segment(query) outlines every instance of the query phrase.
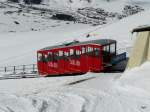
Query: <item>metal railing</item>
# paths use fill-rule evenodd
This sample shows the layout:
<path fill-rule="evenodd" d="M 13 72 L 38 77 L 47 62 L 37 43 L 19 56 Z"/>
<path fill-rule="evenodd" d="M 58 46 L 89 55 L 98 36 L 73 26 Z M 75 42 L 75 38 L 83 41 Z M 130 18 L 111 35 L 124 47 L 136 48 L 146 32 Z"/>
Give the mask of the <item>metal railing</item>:
<path fill-rule="evenodd" d="M 132 51 L 133 47 L 124 47 L 126 48 L 121 48 L 117 50 L 117 53 L 121 53 L 126 52 L 128 54 Z"/>
<path fill-rule="evenodd" d="M 37 65 L 35 64 L 30 64 L 28 65 L 24 65 L 10 66 L 0 67 L 0 74 L 36 74 L 37 72 Z"/>

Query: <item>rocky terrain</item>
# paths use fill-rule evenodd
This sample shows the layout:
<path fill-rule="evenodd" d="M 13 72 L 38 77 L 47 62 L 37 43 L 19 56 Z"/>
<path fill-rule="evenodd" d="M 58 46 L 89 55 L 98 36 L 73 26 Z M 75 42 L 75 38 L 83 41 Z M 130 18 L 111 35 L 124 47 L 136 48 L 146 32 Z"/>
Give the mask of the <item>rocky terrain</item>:
<path fill-rule="evenodd" d="M 108 24 L 115 22 L 121 19 L 129 16 L 135 14 L 144 10 L 141 6 L 135 5 L 125 5 L 119 12 L 109 11 L 106 10 L 102 8 L 86 7 L 69 10 L 68 8 L 62 10 L 59 8 L 52 8 L 52 7 L 40 4 L 41 5 L 14 3 L 16 2 L 0 2 L 0 17 L 1 15 L 0 24 L 0 32 L 13 32 L 20 31 L 18 32 L 34 31 L 38 31 L 45 30 L 51 27 L 56 27 L 61 25 L 62 24 L 68 24 L 72 23 L 77 24 L 86 24 L 94 26 Z"/>

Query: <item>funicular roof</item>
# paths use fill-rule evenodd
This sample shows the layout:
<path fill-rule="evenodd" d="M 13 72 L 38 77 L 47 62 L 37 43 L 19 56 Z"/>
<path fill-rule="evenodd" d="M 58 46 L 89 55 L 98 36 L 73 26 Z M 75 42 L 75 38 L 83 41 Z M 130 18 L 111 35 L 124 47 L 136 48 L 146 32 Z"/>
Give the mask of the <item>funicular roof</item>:
<path fill-rule="evenodd" d="M 116 40 L 108 39 L 98 39 L 96 40 L 92 40 L 80 42 L 78 41 L 74 41 L 72 42 L 59 45 L 51 46 L 41 49 L 42 50 L 50 50 L 56 48 L 61 48 L 69 46 L 71 47 L 72 46 L 78 45 L 91 44 L 97 44 L 101 46 L 102 46 L 114 43 L 116 42 Z"/>
<path fill-rule="evenodd" d="M 150 26 L 148 25 L 142 25 L 144 26 L 140 26 L 138 27 L 133 29 L 132 32 L 132 33 L 137 32 L 150 31 Z"/>

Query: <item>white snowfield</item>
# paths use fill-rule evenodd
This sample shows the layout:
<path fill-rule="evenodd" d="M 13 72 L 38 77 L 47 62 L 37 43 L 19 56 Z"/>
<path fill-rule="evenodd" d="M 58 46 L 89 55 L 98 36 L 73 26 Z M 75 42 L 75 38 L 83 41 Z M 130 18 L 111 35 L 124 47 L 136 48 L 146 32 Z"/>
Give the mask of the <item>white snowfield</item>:
<path fill-rule="evenodd" d="M 109 2 L 106 0 L 60 0 L 62 1 L 58 0 L 43 0 L 43 4 L 45 4 L 53 7 L 54 8 L 58 7 L 59 8 L 66 9 L 66 8 L 70 9 L 74 9 L 88 7 L 100 7 L 106 9 L 107 11 L 111 11 L 110 10 L 114 12 L 120 12 L 120 8 L 121 10 L 124 6 L 124 5 L 128 3 L 128 0 L 124 1 L 120 0 L 110 0 L 110 2 Z M 117 8 L 116 6 L 117 3 Z"/>
<path fill-rule="evenodd" d="M 141 66 L 133 69 L 124 73 L 88 73 L 84 75 L 73 76 L 51 77 L 44 78 L 22 79 L 18 79 L 0 80 L 0 112 L 150 112 L 150 62 L 146 62 Z M 109 38 L 118 40 L 118 49 L 124 49 L 124 51 L 128 51 L 128 48 L 132 47 L 132 42 L 133 44 L 135 38 L 132 38 L 131 33 L 132 28 L 137 26 L 146 24 L 150 24 L 150 10 L 138 14 L 124 19 L 118 22 L 108 25 L 101 27 L 92 27 L 88 25 L 70 23 L 69 25 L 64 22 L 56 23 L 52 20 L 50 24 L 56 26 L 47 29 L 44 31 L 25 32 L 7 33 L 0 33 L 0 66 L 27 64 L 36 63 L 36 51 L 41 48 L 60 43 L 77 39 L 81 41 L 92 39 Z M 149 0 L 132 0 L 132 1 L 145 6 L 148 4 Z M 86 34 L 90 34 L 90 38 L 86 38 Z M 114 2 L 118 0 L 114 0 Z M 127 1 L 131 2 L 131 0 Z M 16 31 L 19 29 L 15 29 Z"/>
<path fill-rule="evenodd" d="M 61 25 L 57 27 L 51 28 L 45 31 L 34 32 L 30 32 L 10 33 L 3 33 L 1 34 L 0 43 L 0 53 L 1 51 L 0 60 L 0 66 L 15 65 L 29 64 L 36 63 L 36 51 L 40 49 L 51 45 L 60 44 L 67 41 L 71 41 L 75 39 L 82 41 L 91 39 L 109 38 L 114 39 L 118 41 L 118 50 L 129 51 L 132 46 L 132 42 L 133 43 L 135 38 L 134 37 L 133 38 L 131 33 L 132 29 L 140 25 L 146 25 L 150 24 L 149 22 L 150 18 L 150 10 L 143 12 L 132 16 L 121 20 L 118 22 L 108 25 L 101 27 L 92 27 L 88 25 L 71 23 L 69 24 L 70 25 L 61 23 Z M 90 38 L 86 38 L 86 34 L 90 34 Z"/>
<path fill-rule="evenodd" d="M 103 28 L 97 28 L 97 30 L 91 32 L 90 34 L 95 36 L 91 36 L 93 37 L 97 36 L 97 38 L 102 38 L 104 37 L 116 39 L 119 43 L 119 49 L 125 48 L 129 48 L 132 47 L 133 43 L 135 39 L 136 35 L 132 35 L 132 33 L 131 33 L 134 27 L 135 28 L 139 26 L 148 25 L 150 25 L 149 18 L 150 20 L 150 10 L 147 11 L 143 12 L 137 14 L 121 20 L 120 21 L 109 25 Z"/>
<path fill-rule="evenodd" d="M 116 12 L 120 12 L 124 7 L 124 5 L 130 4 L 131 5 L 133 4 L 144 6 L 144 8 L 148 9 L 149 7 L 149 5 L 150 1 L 148 0 L 60 0 L 62 1 L 58 0 L 41 0 L 43 5 L 50 6 L 52 8 L 62 9 L 64 10 L 68 9 L 73 10 L 79 8 L 90 7 L 99 8 L 99 7 L 104 9 L 108 11 Z M 23 0 L 17 0 L 21 3 L 23 3 Z M 8 0 L 0 0 L 0 1 L 5 2 Z"/>
<path fill-rule="evenodd" d="M 119 74 L 99 74 L 90 73 L 83 75 L 79 76 L 57 77 L 30 79 L 6 80 L 0 81 L 0 112 L 71 112 L 128 112 L 150 112 L 150 96 L 149 92 L 150 89 L 149 84 L 150 80 L 149 79 L 150 77 L 148 73 L 150 72 L 149 69 L 150 63 L 146 63 L 140 68 L 136 68 L 133 71 L 124 73 L 123 75 Z"/>

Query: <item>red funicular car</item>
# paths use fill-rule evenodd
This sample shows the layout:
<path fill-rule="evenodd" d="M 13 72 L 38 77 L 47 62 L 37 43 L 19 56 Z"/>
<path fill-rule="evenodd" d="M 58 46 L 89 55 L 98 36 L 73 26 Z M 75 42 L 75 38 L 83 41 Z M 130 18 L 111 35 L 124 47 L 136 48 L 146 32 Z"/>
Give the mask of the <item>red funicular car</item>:
<path fill-rule="evenodd" d="M 112 62 L 115 63 L 119 59 L 112 61 L 112 56 L 113 57 L 117 56 L 116 55 L 116 42 L 115 40 L 105 39 L 101 39 L 99 40 L 94 40 L 82 42 L 75 41 L 70 43 L 60 45 L 56 46 L 51 46 L 37 51 L 37 60 L 38 70 L 39 74 L 43 76 L 56 75 L 75 74 L 85 73 L 89 71 L 92 72 L 100 72 L 104 70 L 107 66 L 111 65 Z"/>

